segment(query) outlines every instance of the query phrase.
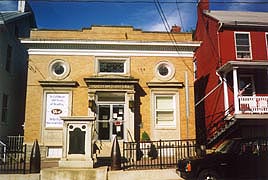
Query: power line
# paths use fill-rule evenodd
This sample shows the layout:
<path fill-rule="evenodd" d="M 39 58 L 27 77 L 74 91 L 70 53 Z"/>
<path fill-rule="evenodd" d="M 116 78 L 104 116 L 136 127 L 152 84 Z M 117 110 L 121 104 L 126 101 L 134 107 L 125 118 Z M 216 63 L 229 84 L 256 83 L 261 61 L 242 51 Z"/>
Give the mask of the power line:
<path fill-rule="evenodd" d="M 173 33 L 170 33 L 170 27 L 166 17 L 159 1 L 160 0 L 154 0 L 155 2 L 156 8 L 160 16 L 166 30 L 167 34 L 168 34 L 170 39 L 173 44 L 174 42 L 174 46 L 178 54 L 179 54 L 179 50 L 176 45 L 177 42 L 175 37 L 174 37 Z M 193 71 L 184 60 L 184 58 L 182 61 L 187 68 L 192 74 L 193 72 Z"/>
<path fill-rule="evenodd" d="M 176 5 L 178 12 L 178 13 L 180 20 L 182 29 L 184 32 L 184 28 L 182 18 L 180 9 L 178 0 L 176 0 Z"/>
<path fill-rule="evenodd" d="M 111 3 L 130 4 L 153 4 L 155 3 L 154 0 L 29 0 L 29 2 L 68 2 L 72 3 L 74 2 L 97 3 L 107 3 L 107 4 Z M 211 1 L 208 3 L 213 4 L 268 4 L 268 1 L 244 1 L 246 0 L 238 1 L 234 1 L 231 0 L 227 1 Z M 174 4 L 179 3 L 192 4 L 196 4 L 199 2 L 193 1 L 183 1 L 177 2 L 177 0 L 173 0 L 175 1 L 159 1 L 159 3 L 164 4 Z M 5 0 L 0 0 L 1 1 L 7 1 Z"/>

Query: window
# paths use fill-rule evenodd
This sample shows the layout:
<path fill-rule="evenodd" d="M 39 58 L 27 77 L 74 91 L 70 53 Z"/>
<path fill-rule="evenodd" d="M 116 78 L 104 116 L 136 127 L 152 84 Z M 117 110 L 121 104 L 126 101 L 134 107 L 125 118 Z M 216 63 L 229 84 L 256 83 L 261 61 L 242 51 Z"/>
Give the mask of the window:
<path fill-rule="evenodd" d="M 154 101 L 155 110 L 154 115 L 155 119 L 155 123 L 156 127 L 167 126 L 169 127 L 177 125 L 175 123 L 176 118 L 175 111 L 175 95 L 155 95 L 155 103 Z"/>
<path fill-rule="evenodd" d="M 96 72 L 99 74 L 125 74 L 129 73 L 129 59 L 127 58 L 108 58 L 104 57 L 106 58 L 97 58 L 96 69 L 97 67 Z"/>
<path fill-rule="evenodd" d="M 1 121 L 3 122 L 7 122 L 7 118 L 8 108 L 8 95 L 4 94 L 3 93 L 2 102 L 2 114 Z"/>
<path fill-rule="evenodd" d="M 49 68 L 49 72 L 52 78 L 55 79 L 59 80 L 62 79 L 66 78 L 69 74 L 70 72 L 70 68 L 69 64 L 65 61 L 60 59 L 55 59 L 57 60 L 54 60 L 50 63 Z"/>
<path fill-rule="evenodd" d="M 159 62 L 156 66 L 155 71 L 156 77 L 160 80 L 171 80 L 169 79 L 173 78 L 174 74 L 175 74 L 175 70 L 173 65 L 167 61 L 163 61 Z"/>
<path fill-rule="evenodd" d="M 5 67 L 6 71 L 10 72 L 11 68 L 12 56 L 12 48 L 9 44 L 7 48 L 6 61 L 6 66 Z"/>
<path fill-rule="evenodd" d="M 236 50 L 236 55 L 237 59 L 251 59 L 251 53 L 250 38 L 249 33 L 235 33 Z"/>

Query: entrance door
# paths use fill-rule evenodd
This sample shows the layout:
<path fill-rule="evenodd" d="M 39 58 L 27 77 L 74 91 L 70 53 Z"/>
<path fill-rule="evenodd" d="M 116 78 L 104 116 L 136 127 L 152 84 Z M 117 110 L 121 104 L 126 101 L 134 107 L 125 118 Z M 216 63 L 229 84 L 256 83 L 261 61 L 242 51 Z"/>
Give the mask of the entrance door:
<path fill-rule="evenodd" d="M 125 93 L 115 92 L 111 92 L 103 93 L 103 92 L 97 94 L 98 101 L 97 102 L 97 121 L 98 135 L 98 139 L 103 140 L 112 140 L 112 135 L 117 135 L 117 139 L 124 139 L 124 135 L 125 131 L 124 127 L 125 117 Z"/>

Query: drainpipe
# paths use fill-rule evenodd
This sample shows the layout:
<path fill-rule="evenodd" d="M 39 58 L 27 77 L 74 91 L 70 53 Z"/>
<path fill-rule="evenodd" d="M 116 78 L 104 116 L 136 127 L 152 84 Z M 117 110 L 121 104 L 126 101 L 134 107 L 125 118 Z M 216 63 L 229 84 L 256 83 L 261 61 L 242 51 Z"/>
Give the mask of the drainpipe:
<path fill-rule="evenodd" d="M 186 70 L 185 72 L 185 100 L 186 104 L 185 102 L 186 106 L 186 136 L 188 140 L 189 138 L 189 91 L 188 78 L 188 74 Z"/>
<path fill-rule="evenodd" d="M 220 33 L 219 32 L 223 25 L 223 23 L 220 23 L 219 27 L 217 31 L 217 37 L 218 51 L 218 66 L 220 67 L 222 65 L 221 58 L 221 53 L 220 48 L 221 50 L 220 46 L 221 48 L 220 43 L 220 35 L 219 37 Z"/>
<path fill-rule="evenodd" d="M 203 101 L 211 94 L 219 87 L 222 85 L 223 81 L 221 77 L 216 70 L 216 75 L 217 75 L 220 81 L 220 83 L 215 87 L 207 94 L 200 100 L 194 105 L 197 106 Z"/>

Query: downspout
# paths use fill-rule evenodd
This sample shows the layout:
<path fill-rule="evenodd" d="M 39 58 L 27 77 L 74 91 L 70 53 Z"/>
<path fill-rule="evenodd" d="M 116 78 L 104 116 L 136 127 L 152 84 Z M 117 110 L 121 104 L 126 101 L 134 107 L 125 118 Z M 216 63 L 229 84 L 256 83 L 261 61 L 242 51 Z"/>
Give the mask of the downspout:
<path fill-rule="evenodd" d="M 194 105 L 197 106 L 203 101 L 211 94 L 219 87 L 221 86 L 223 82 L 222 78 L 218 73 L 216 70 L 216 75 L 219 77 L 220 83 L 215 87 L 207 94 L 200 100 Z"/>
<path fill-rule="evenodd" d="M 229 114 L 229 107 L 228 92 L 227 83 L 226 74 L 223 75 L 223 79 L 224 83 L 223 81 L 224 95 L 224 101 L 225 115 Z M 219 27 L 217 31 L 218 51 L 218 66 L 220 67 L 222 66 L 221 53 L 220 35 L 221 27 L 222 29 L 223 24 L 221 21 L 219 24 Z"/>
<path fill-rule="evenodd" d="M 220 67 L 222 65 L 221 58 L 221 53 L 220 48 L 221 50 L 220 46 L 221 48 L 220 43 L 220 38 L 219 34 L 221 34 L 219 32 L 221 29 L 223 25 L 223 23 L 219 23 L 219 27 L 217 31 L 217 37 L 218 51 L 218 66 Z"/>
<path fill-rule="evenodd" d="M 186 108 L 186 136 L 188 140 L 189 138 L 189 91 L 188 78 L 188 74 L 186 70 L 185 72 L 185 98 L 186 104 L 185 102 Z"/>

